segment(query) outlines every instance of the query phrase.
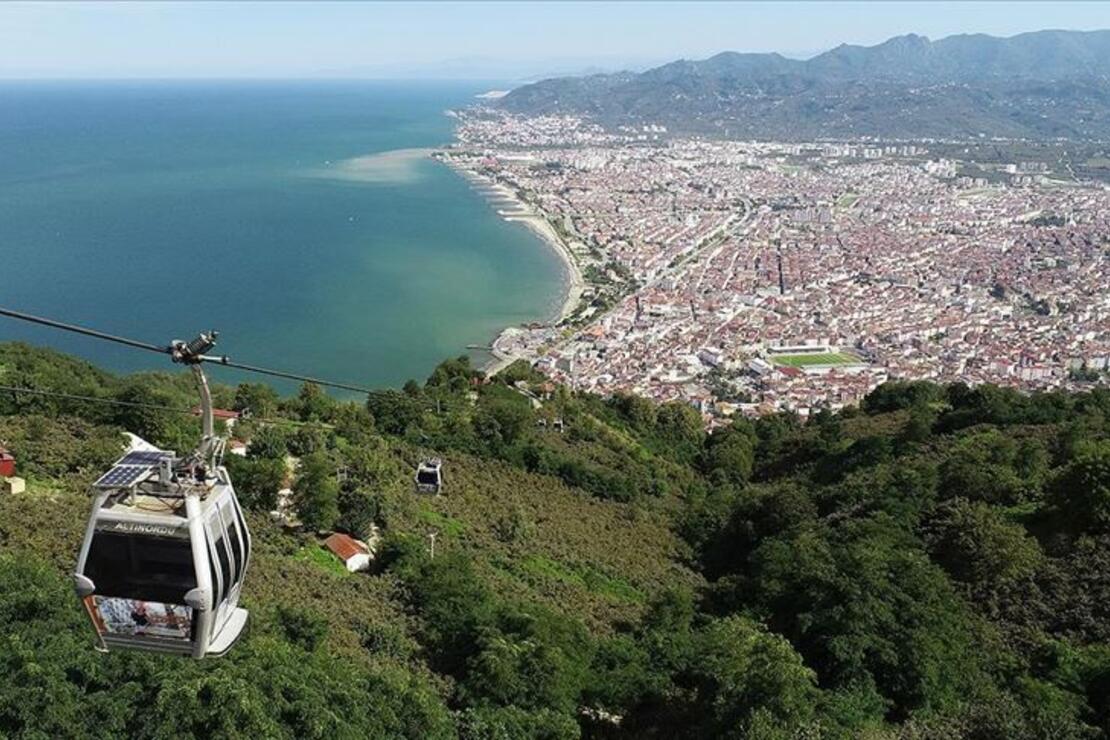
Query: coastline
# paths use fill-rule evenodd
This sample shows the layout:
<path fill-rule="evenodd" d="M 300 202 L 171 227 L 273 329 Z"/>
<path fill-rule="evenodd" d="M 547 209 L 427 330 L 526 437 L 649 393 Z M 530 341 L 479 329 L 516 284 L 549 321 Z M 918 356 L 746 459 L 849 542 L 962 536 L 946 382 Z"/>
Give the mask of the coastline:
<path fill-rule="evenodd" d="M 554 228 L 545 214 L 539 213 L 517 214 L 508 214 L 498 211 L 506 221 L 521 223 L 531 230 L 552 247 L 565 265 L 567 276 L 566 294 L 556 320 L 552 323 L 558 324 L 570 317 L 577 307 L 586 286 L 584 277 L 570 247 Z"/>
<path fill-rule="evenodd" d="M 440 151 L 431 155 L 467 180 L 487 200 L 503 220 L 521 224 L 535 235 L 555 253 L 563 264 L 565 272 L 565 295 L 557 313 L 546 323 L 553 329 L 569 319 L 579 307 L 587 283 L 577 259 L 570 245 L 553 225 L 547 213 L 524 202 L 513 190 L 491 178 L 454 162 L 448 153 Z M 512 350 L 513 341 L 527 330 L 517 326 L 510 326 L 503 329 L 492 341 L 489 350 L 492 359 L 484 365 L 483 370 L 489 375 L 495 375 L 518 359 L 533 360 L 536 354 L 531 351 L 521 352 Z"/>
<path fill-rule="evenodd" d="M 462 167 L 453 162 L 449 156 L 436 157 L 473 185 L 494 206 L 497 213 L 503 220 L 522 224 L 536 235 L 554 251 L 563 264 L 566 274 L 566 294 L 558 312 L 550 322 L 554 325 L 564 322 L 576 309 L 586 286 L 585 278 L 570 246 L 552 225 L 548 214 L 524 202 L 514 191 L 498 182 L 471 169 Z"/>

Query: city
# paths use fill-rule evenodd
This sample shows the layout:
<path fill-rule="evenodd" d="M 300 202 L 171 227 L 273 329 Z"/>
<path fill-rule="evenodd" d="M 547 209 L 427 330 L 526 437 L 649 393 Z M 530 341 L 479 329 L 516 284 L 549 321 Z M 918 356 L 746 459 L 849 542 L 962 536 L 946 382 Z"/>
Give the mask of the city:
<path fill-rule="evenodd" d="M 603 395 L 624 390 L 662 401 L 678 399 L 693 403 L 710 419 L 790 409 L 800 414 L 853 404 L 886 379 L 930 379 L 938 382 L 989 383 L 1026 389 L 1077 388 L 1103 377 L 1110 358 L 1110 257 L 1106 238 L 1110 196 L 1101 184 L 1078 181 L 1054 162 L 1016 162 L 992 166 L 930 156 L 930 143 L 761 143 L 669 137 L 663 126 L 624 127 L 611 132 L 576 116 L 523 116 L 482 108 L 462 114 L 457 145 L 440 155 L 450 164 L 515 196 L 519 203 L 507 215 L 529 210 L 546 218 L 560 234 L 588 282 L 580 304 L 556 325 L 510 328 L 494 345 L 501 358 L 528 358 L 554 380 Z"/>

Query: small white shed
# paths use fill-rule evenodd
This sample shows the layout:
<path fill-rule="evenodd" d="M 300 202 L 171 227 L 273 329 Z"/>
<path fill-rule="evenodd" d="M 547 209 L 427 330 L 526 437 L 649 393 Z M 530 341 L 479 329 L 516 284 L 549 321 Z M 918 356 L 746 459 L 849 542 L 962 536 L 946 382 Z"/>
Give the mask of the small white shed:
<path fill-rule="evenodd" d="M 345 534 L 335 532 L 324 541 L 324 546 L 342 561 L 350 573 L 369 569 L 371 560 L 370 550 L 366 545 Z"/>

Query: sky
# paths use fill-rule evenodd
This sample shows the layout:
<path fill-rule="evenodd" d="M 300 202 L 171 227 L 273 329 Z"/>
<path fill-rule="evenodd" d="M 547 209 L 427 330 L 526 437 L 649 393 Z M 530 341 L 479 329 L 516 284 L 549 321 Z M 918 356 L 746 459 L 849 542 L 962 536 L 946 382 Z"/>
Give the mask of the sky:
<path fill-rule="evenodd" d="M 0 78 L 331 77 L 521 79 L 589 71 L 644 68 L 679 58 L 704 58 L 720 51 L 775 51 L 803 59 L 842 43 L 873 44 L 910 31 L 936 39 L 956 33 L 985 33 L 1004 36 L 1046 28 L 1083 30 L 1110 29 L 1110 3 L 1080 2 L 865 2 L 861 3 L 737 2 L 628 2 L 242 2 L 10 2 L 0 3 Z"/>

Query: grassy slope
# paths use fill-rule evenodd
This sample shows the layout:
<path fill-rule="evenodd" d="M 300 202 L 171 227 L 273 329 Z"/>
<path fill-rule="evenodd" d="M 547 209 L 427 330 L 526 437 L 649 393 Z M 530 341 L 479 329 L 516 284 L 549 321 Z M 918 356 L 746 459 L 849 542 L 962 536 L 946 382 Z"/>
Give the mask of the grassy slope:
<path fill-rule="evenodd" d="M 458 548 L 473 554 L 479 566 L 502 596 L 527 600 L 538 600 L 603 630 L 615 620 L 636 616 L 646 598 L 669 585 L 696 584 L 700 577 L 679 564 L 680 544 L 661 516 L 625 504 L 596 500 L 549 477 L 530 474 L 507 465 L 463 456 L 448 456 L 445 471 L 447 482 L 444 494 L 434 498 L 405 493 L 414 499 L 392 528 L 423 537 L 432 529 L 438 531 L 437 552 Z"/>
<path fill-rule="evenodd" d="M 700 577 L 680 564 L 680 543 L 659 515 L 624 504 L 596 500 L 549 477 L 530 474 L 503 464 L 457 455 L 446 455 L 448 483 L 445 495 L 435 498 L 413 494 L 409 477 L 413 450 L 398 446 L 393 449 L 401 472 L 384 486 L 390 514 L 387 532 L 425 538 L 430 528 L 440 531 L 437 552 L 459 548 L 473 555 L 480 572 L 500 596 L 521 601 L 537 601 L 584 620 L 594 630 L 606 632 L 615 621 L 637 616 L 647 598 L 667 585 L 696 584 Z M 347 574 L 307 536 L 286 533 L 263 515 L 250 516 L 255 548 L 243 599 L 258 619 L 269 620 L 278 604 L 315 608 L 328 618 L 332 647 L 355 654 L 369 633 L 389 633 L 391 640 L 406 643 L 413 627 L 403 609 L 396 582 L 388 575 Z M 51 561 L 64 575 L 72 571 L 87 517 L 89 502 L 84 490 L 100 471 L 90 469 L 65 478 L 33 478 L 27 494 L 0 498 L 0 550 L 33 552 Z M 72 434 L 61 422 L 46 422 L 53 436 Z"/>

